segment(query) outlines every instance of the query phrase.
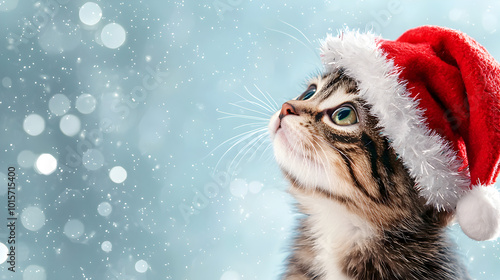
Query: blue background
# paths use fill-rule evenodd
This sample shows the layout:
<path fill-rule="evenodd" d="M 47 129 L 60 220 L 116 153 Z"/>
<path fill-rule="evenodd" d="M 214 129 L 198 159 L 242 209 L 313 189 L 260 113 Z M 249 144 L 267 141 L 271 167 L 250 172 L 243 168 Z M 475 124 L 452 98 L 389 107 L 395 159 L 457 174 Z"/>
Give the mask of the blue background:
<path fill-rule="evenodd" d="M 266 136 L 260 134 L 272 109 L 278 108 L 267 94 L 279 104 L 303 91 L 303 82 L 321 68 L 318 54 L 319 40 L 347 26 L 353 29 L 370 30 L 392 40 L 409 28 L 427 24 L 446 26 L 464 31 L 484 45 L 495 58 L 500 59 L 500 2 L 496 1 L 322 1 L 265 1 L 237 0 L 181 1 L 95 1 L 102 11 L 102 17 L 95 25 L 83 24 L 79 10 L 87 1 L 52 0 L 32 1 L 7 0 L 0 3 L 0 225 L 7 223 L 7 168 L 12 165 L 17 171 L 16 273 L 9 272 L 7 263 L 0 264 L 0 279 L 213 279 L 220 280 L 257 279 L 276 279 L 281 272 L 297 215 L 283 179 L 275 163 Z M 476 243 L 464 236 L 456 225 L 450 232 L 472 275 L 477 279 L 500 279 L 500 245 L 497 241 Z M 112 22 L 124 28 L 126 39 L 117 49 L 105 42 L 121 34 L 101 31 Z M 55 171 L 47 175 L 35 166 L 40 154 L 49 154 L 58 162 Z M 0 243 L 6 243 L 9 235 L 5 226 L 0 227 Z M 126 178 L 122 183 L 111 170 L 126 170 Z M 76 99 L 85 97 L 88 103 L 79 104 Z"/>

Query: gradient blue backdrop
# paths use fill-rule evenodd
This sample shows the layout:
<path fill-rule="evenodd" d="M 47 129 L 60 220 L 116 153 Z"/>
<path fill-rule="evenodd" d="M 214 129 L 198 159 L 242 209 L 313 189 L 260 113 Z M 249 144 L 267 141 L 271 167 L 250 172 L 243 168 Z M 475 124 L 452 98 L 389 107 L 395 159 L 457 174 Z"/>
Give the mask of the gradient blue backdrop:
<path fill-rule="evenodd" d="M 94 1 L 96 6 L 80 0 L 0 0 L 0 225 L 7 224 L 7 168 L 12 165 L 17 171 L 16 273 L 9 272 L 7 263 L 0 264 L 0 279 L 213 279 L 217 280 L 276 279 L 281 272 L 297 214 L 267 142 L 254 142 L 270 113 L 266 106 L 277 108 L 268 93 L 280 104 L 302 92 L 304 79 L 321 69 L 318 53 L 319 40 L 345 27 L 372 31 L 393 40 L 407 29 L 426 24 L 440 25 L 462 30 L 482 43 L 495 58 L 500 59 L 500 2 L 496 1 L 315 1 L 210 0 L 206 1 Z M 500 279 L 500 246 L 499 242 L 472 242 L 455 225 L 450 232 L 475 279 Z M 7 243 L 9 234 L 5 225 L 0 230 L 0 243 Z M 267 104 L 260 106 L 243 100 L 257 101 L 254 96 Z M 249 138 L 233 137 L 255 130 Z M 50 169 L 50 159 L 57 161 L 57 165 Z M 228 119 L 228 113 L 243 116 Z M 85 4 L 87 14 L 79 14 Z M 44 160 L 43 154 L 50 154 L 49 161 Z"/>

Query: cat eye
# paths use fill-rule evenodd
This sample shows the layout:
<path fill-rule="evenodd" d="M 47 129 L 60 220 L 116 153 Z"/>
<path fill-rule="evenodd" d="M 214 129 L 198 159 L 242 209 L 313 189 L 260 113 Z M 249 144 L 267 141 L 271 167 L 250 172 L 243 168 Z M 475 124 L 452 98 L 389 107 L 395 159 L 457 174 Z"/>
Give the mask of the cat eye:
<path fill-rule="evenodd" d="M 350 105 L 345 105 L 335 110 L 331 116 L 332 121 L 336 124 L 342 126 L 352 125 L 358 123 L 358 120 L 356 112 L 354 108 Z"/>
<path fill-rule="evenodd" d="M 317 86 L 313 84 L 314 85 L 310 85 L 306 91 L 297 98 L 297 100 L 307 100 L 311 98 L 316 92 L 317 88 Z"/>

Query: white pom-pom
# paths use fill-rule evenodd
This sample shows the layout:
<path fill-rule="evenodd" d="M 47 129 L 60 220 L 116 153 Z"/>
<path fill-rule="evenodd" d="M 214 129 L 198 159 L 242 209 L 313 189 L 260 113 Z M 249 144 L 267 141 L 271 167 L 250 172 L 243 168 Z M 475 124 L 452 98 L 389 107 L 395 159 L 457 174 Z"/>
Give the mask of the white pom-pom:
<path fill-rule="evenodd" d="M 500 234 L 500 195 L 494 186 L 474 186 L 473 189 L 463 196 L 458 202 L 456 211 L 458 221 L 464 233 L 472 239 L 479 241 L 489 240 L 497 238 Z"/>

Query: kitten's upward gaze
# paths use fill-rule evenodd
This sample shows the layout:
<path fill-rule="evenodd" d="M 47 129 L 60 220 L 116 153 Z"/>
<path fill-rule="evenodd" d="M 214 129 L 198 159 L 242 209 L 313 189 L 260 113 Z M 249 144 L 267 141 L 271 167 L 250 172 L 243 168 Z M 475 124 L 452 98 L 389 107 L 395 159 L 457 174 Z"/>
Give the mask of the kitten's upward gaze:
<path fill-rule="evenodd" d="M 438 27 L 421 27 L 407 32 L 396 41 L 385 41 L 367 34 L 348 33 L 339 38 L 328 37 L 322 48 L 322 58 L 326 69 L 323 75 L 312 79 L 303 93 L 295 99 L 285 102 L 271 119 L 269 127 L 276 159 L 291 185 L 290 190 L 298 202 L 298 208 L 305 216 L 300 225 L 284 276 L 287 280 L 383 279 L 469 279 L 445 233 L 446 227 L 456 215 L 464 232 L 475 240 L 493 239 L 498 235 L 500 224 L 498 193 L 492 185 L 499 171 L 499 111 L 500 67 L 477 43 L 462 33 Z M 470 58 L 464 59 L 473 52 L 478 64 L 472 67 Z M 479 90 L 477 81 L 487 83 Z M 486 81 L 480 74 L 495 78 Z"/>
<path fill-rule="evenodd" d="M 270 125 L 276 157 L 286 176 L 292 182 L 290 192 L 296 197 L 300 210 L 308 216 L 302 223 L 290 262 L 287 279 L 396 279 L 395 275 L 406 276 L 399 279 L 410 279 L 411 273 L 417 273 L 413 279 L 467 279 L 452 253 L 450 245 L 443 234 L 443 227 L 447 222 L 448 215 L 444 212 L 439 215 L 419 197 L 415 184 L 385 137 L 381 135 L 377 118 L 370 114 L 367 104 L 359 96 L 355 82 L 340 70 L 312 80 L 308 89 L 296 99 L 284 103 L 281 111 L 274 115 Z M 429 268 L 433 271 L 433 277 L 421 278 Z"/>

